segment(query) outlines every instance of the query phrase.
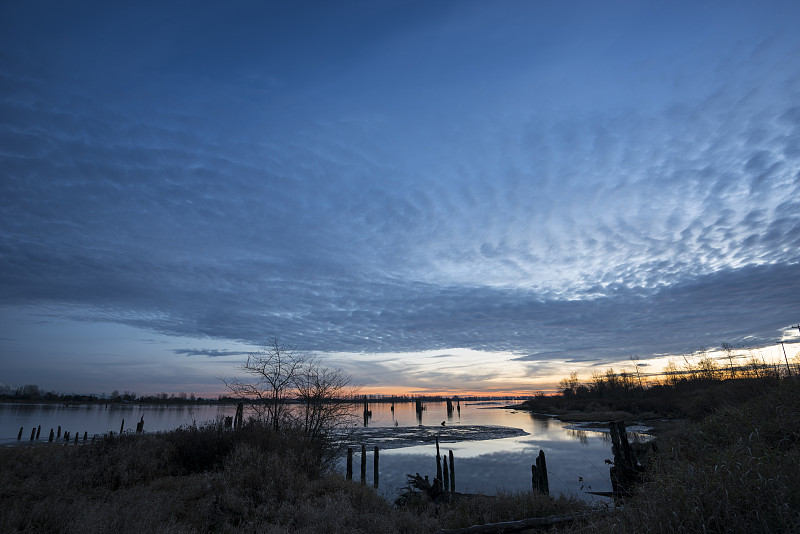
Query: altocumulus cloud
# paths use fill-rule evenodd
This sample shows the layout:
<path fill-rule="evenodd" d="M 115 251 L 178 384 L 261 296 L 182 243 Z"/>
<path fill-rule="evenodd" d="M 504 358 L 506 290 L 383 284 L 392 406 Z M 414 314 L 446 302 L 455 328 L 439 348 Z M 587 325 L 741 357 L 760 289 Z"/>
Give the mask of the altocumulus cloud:
<path fill-rule="evenodd" d="M 584 7 L 575 15 L 559 5 L 512 3 L 501 6 L 443 3 L 439 6 L 355 4 L 336 10 L 316 5 L 330 19 L 324 24 L 290 7 L 199 7 L 189 16 L 179 8 L 143 7 L 139 13 L 98 4 L 57 24 L 61 10 L 38 16 L 24 6 L 7 6 L 0 58 L 0 173 L 0 297 L 8 312 L 56 306 L 68 318 L 117 322 L 170 335 L 259 343 L 273 333 L 312 351 L 379 353 L 465 348 L 516 353 L 522 362 L 556 358 L 598 363 L 621 356 L 677 353 L 748 336 L 754 344 L 771 341 L 796 318 L 800 292 L 800 76 L 800 40 L 788 23 L 798 11 L 790 2 L 754 14 L 744 5 L 717 13 L 710 4 L 688 14 L 686 6 Z M 219 349 L 176 349 L 173 353 L 214 357 L 243 354 Z"/>

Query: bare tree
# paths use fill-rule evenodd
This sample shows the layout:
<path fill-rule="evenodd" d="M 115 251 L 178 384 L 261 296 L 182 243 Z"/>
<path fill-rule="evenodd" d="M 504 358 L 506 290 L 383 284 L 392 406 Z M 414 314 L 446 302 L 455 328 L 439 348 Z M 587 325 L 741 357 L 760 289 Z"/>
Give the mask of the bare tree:
<path fill-rule="evenodd" d="M 333 430 L 351 423 L 352 416 L 349 402 L 357 392 L 357 388 L 350 385 L 351 377 L 339 370 L 324 367 L 318 359 L 296 352 L 296 346 L 285 343 L 273 336 L 263 351 L 250 354 L 245 364 L 239 368 L 253 378 L 249 380 L 235 379 L 225 381 L 226 386 L 237 397 L 248 400 L 257 418 L 277 431 L 287 425 L 301 430 L 310 440 L 327 439 Z"/>
<path fill-rule="evenodd" d="M 306 356 L 296 353 L 296 347 L 282 342 L 277 336 L 273 336 L 262 351 L 249 354 L 246 362 L 239 369 L 252 376 L 252 380 L 235 379 L 223 380 L 227 388 L 236 396 L 243 399 L 250 399 L 252 408 L 258 419 L 264 422 L 277 431 L 290 417 L 288 402 L 297 397 L 296 380 L 303 371 L 308 360 Z"/>
<path fill-rule="evenodd" d="M 303 430 L 309 437 L 314 438 L 325 436 L 335 428 L 348 425 L 355 416 L 350 409 L 349 403 L 342 402 L 353 398 L 357 392 L 357 388 L 350 385 L 351 377 L 345 374 L 340 370 L 323 367 L 317 359 L 312 358 L 306 361 L 303 370 L 295 376 L 294 383 L 301 405 L 301 412 L 298 418 Z"/>
<path fill-rule="evenodd" d="M 737 370 L 734 364 L 734 349 L 732 345 L 724 341 L 721 346 L 726 355 L 729 362 L 729 378 L 733 379 L 737 378 Z"/>

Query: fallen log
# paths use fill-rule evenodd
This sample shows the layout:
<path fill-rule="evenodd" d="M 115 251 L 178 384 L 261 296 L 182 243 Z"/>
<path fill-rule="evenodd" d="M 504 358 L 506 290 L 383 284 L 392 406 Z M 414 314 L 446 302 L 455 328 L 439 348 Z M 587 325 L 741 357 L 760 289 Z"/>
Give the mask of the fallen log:
<path fill-rule="evenodd" d="M 516 532 L 520 532 L 528 529 L 540 527 L 547 527 L 559 524 L 587 518 L 593 516 L 604 515 L 608 512 L 587 512 L 583 513 L 562 515 L 555 515 L 536 518 L 528 518 L 515 521 L 491 523 L 486 524 L 454 529 L 439 529 L 435 534 L 502 534 Z"/>

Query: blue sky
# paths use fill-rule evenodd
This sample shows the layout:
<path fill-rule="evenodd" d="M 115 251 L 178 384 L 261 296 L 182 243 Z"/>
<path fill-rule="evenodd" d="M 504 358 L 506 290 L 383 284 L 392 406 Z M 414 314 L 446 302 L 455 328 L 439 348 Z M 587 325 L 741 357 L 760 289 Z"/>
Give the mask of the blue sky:
<path fill-rule="evenodd" d="M 800 65 L 800 4 L 793 2 L 229 2 L 75 3 L 29 1 L 0 5 L 0 377 L 0 384 L 34 383 L 63 391 L 215 391 L 247 353 L 275 335 L 353 374 L 355 381 L 376 390 L 441 391 L 515 391 L 539 389 L 574 369 L 586 374 L 639 356 L 646 363 L 728 343 L 775 356 L 777 340 L 797 341 L 800 316 Z"/>

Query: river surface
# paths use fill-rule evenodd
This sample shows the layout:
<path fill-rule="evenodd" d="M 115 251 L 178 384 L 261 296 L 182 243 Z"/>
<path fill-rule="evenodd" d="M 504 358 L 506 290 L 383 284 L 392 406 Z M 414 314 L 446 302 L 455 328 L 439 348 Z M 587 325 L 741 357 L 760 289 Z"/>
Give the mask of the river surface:
<path fill-rule="evenodd" d="M 589 495 L 586 491 L 610 491 L 609 467 L 604 461 L 612 456 L 608 432 L 578 428 L 553 418 L 505 408 L 501 402 L 461 403 L 461 409 L 448 414 L 445 403 L 427 403 L 420 420 L 412 403 L 396 403 L 393 411 L 389 403 L 370 403 L 372 415 L 365 427 L 361 421 L 347 441 L 354 449 L 354 479 L 360 479 L 361 443 L 367 446 L 367 484 L 373 483 L 373 449 L 379 447 L 379 491 L 392 500 L 406 484 L 406 475 L 418 473 L 431 479 L 436 475 L 435 438 L 439 438 L 442 457 L 453 450 L 457 491 L 495 494 L 499 492 L 524 490 L 531 488 L 531 467 L 540 450 L 545 451 L 551 494 L 572 494 L 588 500 L 603 499 Z M 30 440 L 31 427 L 42 426 L 39 441 L 46 441 L 51 428 L 87 435 L 119 432 L 124 418 L 124 430 L 131 433 L 143 416 L 145 432 L 162 431 L 233 415 L 235 407 L 230 405 L 160 406 L 129 404 L 100 405 L 22 404 L 0 403 L 0 444 L 16 443 L 19 430 L 23 426 L 22 443 Z M 343 457 L 339 467 L 344 473 L 345 463 Z"/>

